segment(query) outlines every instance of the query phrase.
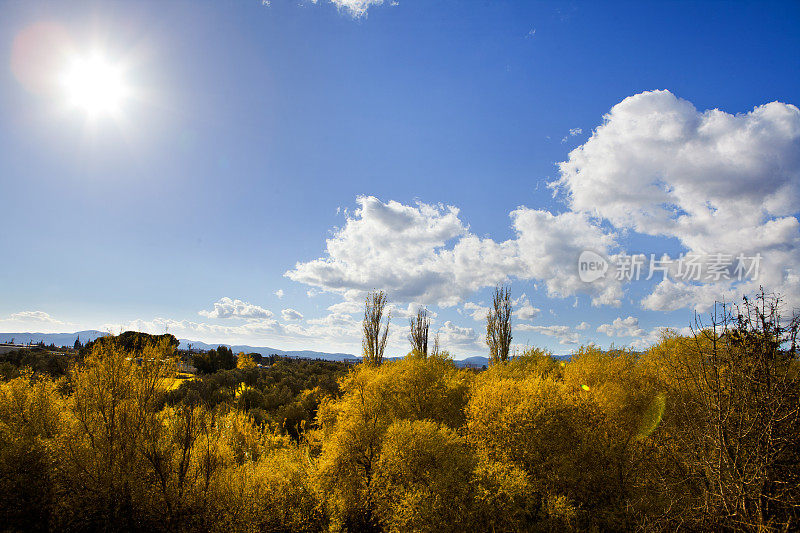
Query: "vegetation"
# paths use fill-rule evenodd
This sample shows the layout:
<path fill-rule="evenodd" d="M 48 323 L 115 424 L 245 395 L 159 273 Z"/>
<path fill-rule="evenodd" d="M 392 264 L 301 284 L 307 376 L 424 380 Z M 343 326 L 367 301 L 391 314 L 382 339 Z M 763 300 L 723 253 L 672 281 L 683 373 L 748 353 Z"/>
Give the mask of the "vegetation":
<path fill-rule="evenodd" d="M 424 358 L 428 356 L 428 343 L 429 331 L 431 322 L 428 313 L 427 309 L 420 307 L 417 312 L 417 316 L 410 319 L 410 328 L 409 341 L 412 347 L 412 352 Z"/>
<path fill-rule="evenodd" d="M 721 306 L 709 324 L 699 322 L 692 336 L 667 331 L 659 342 L 643 353 L 583 346 L 566 362 L 534 347 L 507 359 L 499 356 L 485 372 L 457 368 L 447 353 L 434 350 L 424 358 L 414 351 L 402 359 L 349 366 L 342 363 L 276 358 L 262 368 L 242 354 L 230 367 L 205 373 L 168 391 L 178 358 L 169 338 L 140 337 L 133 345 L 117 336 L 93 344 L 82 358 L 76 355 L 63 375 L 23 368 L 0 383 L 0 528 L 11 530 L 287 531 L 549 531 L 686 530 L 785 531 L 795 529 L 800 516 L 800 379 L 796 348 L 798 318 L 781 318 L 779 301 L 763 295 L 736 308 Z"/>
<path fill-rule="evenodd" d="M 495 287 L 492 306 L 487 313 L 487 329 L 486 338 L 489 349 L 489 359 L 492 364 L 499 362 L 506 362 L 509 356 L 512 338 L 511 325 L 512 306 L 509 287 Z"/>
<path fill-rule="evenodd" d="M 362 323 L 363 335 L 362 345 L 363 353 L 363 360 L 365 364 L 378 365 L 383 361 L 383 357 L 387 341 L 391 314 L 387 312 L 385 323 L 383 321 L 384 312 L 387 301 L 387 295 L 382 291 L 373 291 L 368 294 L 365 301 L 365 309 L 364 318 Z"/>
<path fill-rule="evenodd" d="M 21 370 L 26 368 L 35 375 L 45 374 L 55 378 L 66 375 L 68 371 L 70 362 L 69 355 L 63 351 L 35 346 L 36 347 L 14 350 L 0 354 L 0 379 L 6 380 L 20 376 Z"/>

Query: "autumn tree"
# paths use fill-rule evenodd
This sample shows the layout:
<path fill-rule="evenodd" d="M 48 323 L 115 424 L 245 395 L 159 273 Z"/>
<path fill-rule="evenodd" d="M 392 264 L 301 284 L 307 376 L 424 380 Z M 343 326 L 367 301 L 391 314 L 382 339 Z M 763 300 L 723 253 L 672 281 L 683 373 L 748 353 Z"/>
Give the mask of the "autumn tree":
<path fill-rule="evenodd" d="M 141 466 L 143 439 L 156 421 L 162 393 L 175 371 L 174 347 L 167 339 L 141 344 L 138 352 L 127 351 L 116 337 L 109 337 L 92 345 L 88 356 L 72 374 L 71 423 L 58 442 L 63 454 L 58 476 L 62 491 L 68 495 L 69 513 L 62 513 L 60 528 L 94 529 L 105 524 L 115 524 L 123 528 L 131 528 L 150 494 L 144 483 Z"/>
<path fill-rule="evenodd" d="M 388 336 L 389 324 L 391 317 L 391 312 L 387 313 L 385 323 L 383 319 L 387 299 L 386 294 L 382 291 L 372 291 L 366 296 L 364 317 L 362 325 L 363 329 L 362 350 L 363 348 L 363 359 L 366 364 L 374 365 L 378 365 L 382 363 L 385 348 Z"/>
<path fill-rule="evenodd" d="M 677 459 L 684 483 L 665 486 L 664 490 L 673 495 L 680 491 L 696 494 L 695 504 L 681 520 L 692 519 L 701 529 L 718 529 L 724 526 L 739 530 L 792 529 L 800 519 L 800 452 L 800 383 L 796 353 L 796 342 L 800 316 L 782 317 L 780 298 L 762 292 L 754 300 L 746 299 L 741 306 L 718 304 L 707 322 L 697 319 L 693 334 L 687 337 L 665 338 L 650 354 L 661 373 L 668 398 L 665 419 L 667 426 L 662 443 Z"/>
<path fill-rule="evenodd" d="M 412 346 L 412 350 L 415 354 L 424 358 L 428 357 L 428 339 L 430 324 L 430 319 L 427 309 L 420 307 L 417 312 L 417 316 L 410 319 L 410 331 L 409 340 Z"/>
<path fill-rule="evenodd" d="M 495 288 L 492 307 L 487 314 L 487 330 L 486 341 L 490 349 L 490 363 L 507 362 L 512 338 L 511 325 L 512 305 L 510 295 L 510 289 L 506 286 L 499 286 Z"/>
<path fill-rule="evenodd" d="M 471 522 L 472 500 L 471 482 L 475 459 L 465 439 L 449 428 L 429 420 L 399 420 L 391 425 L 386 432 L 375 472 L 375 489 L 378 494 L 376 512 L 380 524 L 388 531 L 422 531 L 455 532 L 474 530 Z"/>
<path fill-rule="evenodd" d="M 244 352 L 240 352 L 237 356 L 237 368 L 242 369 L 255 368 L 256 364 L 251 355 Z"/>

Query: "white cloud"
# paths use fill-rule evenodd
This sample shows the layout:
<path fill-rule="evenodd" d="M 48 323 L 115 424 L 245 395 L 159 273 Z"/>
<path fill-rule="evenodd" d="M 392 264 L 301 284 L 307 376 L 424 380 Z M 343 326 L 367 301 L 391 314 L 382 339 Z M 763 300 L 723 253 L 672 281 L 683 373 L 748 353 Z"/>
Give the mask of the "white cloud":
<path fill-rule="evenodd" d="M 18 332 L 27 331 L 31 332 L 52 333 L 62 332 L 75 324 L 56 319 L 44 311 L 35 310 L 17 312 L 0 319 L 0 331 L 9 332 Z"/>
<path fill-rule="evenodd" d="M 350 296 L 346 299 L 356 300 L 366 292 L 375 288 L 386 290 L 393 301 L 435 303 L 451 306 L 481 287 L 503 281 L 509 272 L 519 271 L 522 266 L 513 243 L 498 243 L 471 235 L 459 218 L 457 207 L 419 203 L 415 206 L 407 206 L 394 201 L 384 203 L 373 197 L 358 197 L 359 206 L 341 229 L 337 230 L 327 242 L 326 257 L 295 265 L 295 269 L 285 273 L 289 278 L 332 292 Z"/>
<path fill-rule="evenodd" d="M 451 351 L 458 348 L 472 350 L 481 349 L 486 347 L 480 345 L 481 338 L 477 332 L 472 328 L 462 327 L 455 324 L 450 321 L 445 321 L 441 327 L 436 331 L 438 332 L 442 349 Z"/>
<path fill-rule="evenodd" d="M 523 293 L 519 298 L 513 301 L 513 314 L 518 320 L 528 321 L 532 320 L 540 314 L 541 310 L 533 306 L 525 293 Z"/>
<path fill-rule="evenodd" d="M 360 341 L 360 323 L 345 315 L 329 315 L 318 319 L 307 320 L 308 325 L 304 326 L 296 321 L 283 324 L 272 318 L 253 320 L 237 325 L 221 325 L 158 317 L 151 320 L 138 319 L 129 322 L 103 325 L 102 329 L 114 333 L 131 330 L 157 334 L 170 333 L 180 338 L 213 343 L 224 342 L 231 344 L 250 344 L 256 346 L 268 346 L 280 349 L 306 349 L 328 351 L 341 350 L 357 354 Z"/>
<path fill-rule="evenodd" d="M 586 330 L 591 326 L 586 322 L 584 321 L 574 328 L 577 330 L 582 330 L 580 331 Z"/>
<path fill-rule="evenodd" d="M 565 143 L 568 139 L 568 137 L 573 137 L 581 134 L 582 132 L 582 128 L 570 128 L 569 131 L 568 135 L 563 137 L 561 141 L 563 143 Z"/>
<path fill-rule="evenodd" d="M 43 323 L 58 325 L 65 323 L 52 317 L 47 313 L 42 311 L 22 311 L 9 315 L 4 321 L 24 322 Z"/>
<path fill-rule="evenodd" d="M 639 321 L 637 317 L 629 316 L 624 319 L 620 317 L 615 318 L 611 324 L 603 324 L 598 327 L 596 331 L 600 333 L 604 333 L 610 337 L 640 337 L 644 335 L 645 331 L 639 327 Z"/>
<path fill-rule="evenodd" d="M 457 304 L 479 289 L 501 283 L 513 277 L 545 280 L 550 295 L 567 296 L 578 292 L 591 293 L 593 304 L 618 303 L 621 293 L 619 283 L 609 280 L 584 285 L 577 277 L 577 258 L 581 251 L 588 248 L 607 254 L 616 245 L 613 235 L 606 234 L 583 214 L 567 213 L 557 215 L 521 207 L 510 213 L 517 239 L 499 242 L 473 235 L 459 217 L 459 210 L 453 206 L 431 205 L 419 202 L 415 207 L 392 201 L 384 203 L 373 197 L 359 197 L 357 210 L 327 242 L 325 257 L 298 264 L 285 275 L 291 279 L 342 295 L 354 301 L 373 288 L 386 290 L 393 301 L 425 303 L 446 306 Z"/>
<path fill-rule="evenodd" d="M 364 302 L 348 301 L 347 300 L 332 305 L 327 308 L 331 313 L 342 314 L 363 313 L 364 309 Z"/>
<path fill-rule="evenodd" d="M 298 321 L 304 318 L 300 312 L 290 308 L 281 310 L 281 316 L 282 320 L 287 321 Z"/>
<path fill-rule="evenodd" d="M 738 283 L 690 284 L 664 281 L 640 303 L 649 310 L 702 309 L 722 294 L 734 299 L 762 284 L 785 295 L 790 303 L 800 300 L 800 222 L 796 217 L 800 195 L 800 112 L 795 106 L 774 102 L 736 116 L 717 110 L 702 112 L 667 91 L 651 91 L 629 97 L 614 106 L 588 140 L 559 165 L 560 179 L 550 186 L 565 193 L 571 211 L 557 213 L 521 206 L 510 213 L 515 237 L 502 242 L 473 235 L 455 207 L 421 203 L 410 205 L 361 196 L 353 213 L 345 211 L 346 223 L 329 238 L 323 258 L 299 263 L 285 276 L 323 291 L 337 293 L 349 301 L 358 301 L 371 289 L 384 289 L 393 302 L 420 302 L 447 307 L 464 302 L 479 289 L 516 279 L 544 283 L 549 297 L 590 296 L 592 304 L 620 306 L 624 287 L 611 274 L 592 283 L 583 283 L 577 274 L 577 258 L 585 249 L 612 258 L 624 251 L 616 239 L 634 232 L 660 238 L 674 238 L 687 252 L 706 255 L 715 253 L 763 255 L 759 279 Z M 483 320 L 485 307 L 469 303 L 462 308 L 477 320 Z M 518 319 L 527 320 L 535 316 L 535 308 L 518 309 Z M 572 128 L 569 136 L 581 134 L 581 128 Z"/>
<path fill-rule="evenodd" d="M 606 232 L 583 214 L 570 212 L 554 215 L 547 211 L 521 207 L 511 213 L 513 225 L 518 234 L 517 242 L 520 256 L 526 265 L 522 278 L 543 280 L 549 296 L 565 297 L 580 293 L 590 293 L 593 305 L 619 305 L 622 294 L 621 285 L 610 276 L 590 284 L 580 281 L 577 270 L 577 259 L 582 251 L 591 250 L 607 256 L 611 250 L 618 246 L 614 235 Z"/>
<path fill-rule="evenodd" d="M 528 331 L 540 334 L 557 338 L 560 344 L 565 345 L 571 345 L 578 344 L 581 336 L 570 327 L 565 325 L 537 326 L 526 324 L 520 324 L 515 327 L 522 331 Z"/>
<path fill-rule="evenodd" d="M 267 319 L 273 316 L 272 312 L 256 305 L 245 302 L 238 299 L 234 300 L 228 297 L 224 297 L 214 303 L 214 309 L 210 311 L 204 310 L 199 311 L 199 315 L 209 318 L 224 318 L 229 319 L 233 318 L 250 319 Z"/>
<path fill-rule="evenodd" d="M 391 312 L 391 316 L 394 318 L 399 318 L 408 319 L 416 316 L 420 307 L 426 308 L 427 307 L 416 302 L 412 302 L 403 307 L 391 302 L 387 307 L 387 311 Z M 433 310 L 427 309 L 429 319 L 434 319 L 438 315 Z M 359 307 L 359 311 L 363 311 L 363 304 Z"/>
<path fill-rule="evenodd" d="M 189 338 L 193 340 L 199 340 L 216 342 L 230 340 L 247 340 L 257 338 L 274 337 L 283 333 L 283 327 L 275 320 L 270 318 L 259 320 L 253 320 L 243 324 L 232 326 L 157 317 L 151 320 L 139 319 L 127 322 L 103 325 L 103 330 L 110 331 L 114 333 L 131 330 L 154 334 L 170 333 L 180 338 Z"/>
<path fill-rule="evenodd" d="M 673 311 L 685 308 L 692 309 L 699 312 L 705 312 L 714 306 L 715 302 L 725 302 L 729 303 L 741 301 L 742 296 L 757 289 L 757 282 L 748 283 L 735 287 L 728 287 L 711 284 L 695 285 L 667 279 L 658 283 L 653 291 L 642 300 L 642 306 L 646 309 L 658 311 Z"/>
<path fill-rule="evenodd" d="M 763 254 L 764 266 L 759 282 L 792 297 L 800 297 L 800 289 L 793 274 L 800 263 L 800 223 L 796 217 L 800 199 L 800 110 L 792 105 L 774 102 L 757 107 L 747 113 L 732 115 L 716 109 L 700 112 L 689 102 L 677 98 L 668 91 L 651 91 L 629 97 L 613 107 L 586 143 L 571 152 L 568 160 L 559 164 L 561 176 L 555 186 L 566 192 L 571 209 L 601 217 L 617 228 L 649 235 L 676 238 L 687 250 L 698 253 Z M 659 294 L 645 301 L 649 308 L 667 309 L 675 299 L 692 300 L 688 294 L 699 290 L 678 284 L 659 285 Z M 726 290 L 725 284 L 717 284 L 713 291 Z"/>
<path fill-rule="evenodd" d="M 345 11 L 354 18 L 358 18 L 366 15 L 370 7 L 381 5 L 384 3 L 384 0 L 328 0 L 332 3 L 339 9 Z M 396 6 L 400 4 L 394 0 L 390 2 L 390 6 Z M 319 1 L 317 0 L 310 0 L 315 4 Z"/>
<path fill-rule="evenodd" d="M 466 313 L 470 316 L 476 321 L 482 322 L 486 320 L 487 315 L 489 311 L 489 307 L 476 304 L 472 302 L 464 302 L 463 309 L 468 312 Z"/>
<path fill-rule="evenodd" d="M 279 289 L 274 292 L 275 295 L 278 299 L 282 299 L 284 295 L 284 291 L 281 289 Z"/>

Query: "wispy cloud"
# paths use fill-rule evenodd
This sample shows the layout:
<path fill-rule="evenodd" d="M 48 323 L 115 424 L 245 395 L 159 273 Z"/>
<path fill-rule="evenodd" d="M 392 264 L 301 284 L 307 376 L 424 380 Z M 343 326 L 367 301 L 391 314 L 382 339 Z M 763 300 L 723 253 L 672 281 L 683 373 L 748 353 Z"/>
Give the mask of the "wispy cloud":
<path fill-rule="evenodd" d="M 368 11 L 370 8 L 384 4 L 384 0 L 327 0 L 331 3 L 335 5 L 338 9 L 347 13 L 354 18 L 359 18 L 367 15 Z M 400 3 L 396 0 L 391 0 L 386 3 L 391 6 L 398 6 Z M 311 0 L 312 4 L 317 4 L 320 0 Z"/>
<path fill-rule="evenodd" d="M 3 320 L 9 321 L 24 322 L 37 322 L 51 324 L 65 324 L 65 322 L 55 319 L 47 313 L 43 311 L 21 311 L 10 315 Z"/>

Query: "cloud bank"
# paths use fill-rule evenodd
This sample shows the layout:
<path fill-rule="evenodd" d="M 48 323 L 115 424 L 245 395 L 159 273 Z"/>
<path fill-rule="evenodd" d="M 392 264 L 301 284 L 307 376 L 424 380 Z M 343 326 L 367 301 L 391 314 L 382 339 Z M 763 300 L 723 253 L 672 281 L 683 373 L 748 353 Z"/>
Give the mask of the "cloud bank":
<path fill-rule="evenodd" d="M 369 195 L 356 198 L 357 208 L 327 242 L 323 257 L 300 263 L 284 274 L 291 279 L 354 301 L 373 288 L 385 289 L 393 300 L 450 306 L 466 302 L 477 290 L 515 279 L 544 283 L 550 298 L 587 294 L 594 305 L 620 306 L 625 287 L 610 274 L 592 283 L 583 283 L 577 275 L 577 258 L 584 249 L 606 256 L 625 252 L 621 237 L 636 234 L 676 240 L 687 253 L 763 255 L 758 279 L 694 283 L 668 279 L 658 284 L 639 303 L 646 309 L 668 311 L 683 308 L 703 310 L 721 295 L 734 299 L 762 284 L 787 296 L 790 302 L 800 301 L 800 225 L 797 214 L 800 203 L 800 109 L 777 101 L 736 116 L 716 109 L 703 112 L 667 91 L 648 91 L 627 98 L 612 108 L 585 143 L 570 152 L 567 160 L 558 164 L 559 178 L 550 184 L 564 200 L 566 212 L 558 213 L 521 206 L 509 213 L 515 238 L 501 242 L 473 235 L 455 206 L 385 202 Z M 469 303 L 463 308 L 476 318 L 484 314 L 485 306 Z M 526 320 L 535 317 L 535 308 L 525 309 Z"/>

